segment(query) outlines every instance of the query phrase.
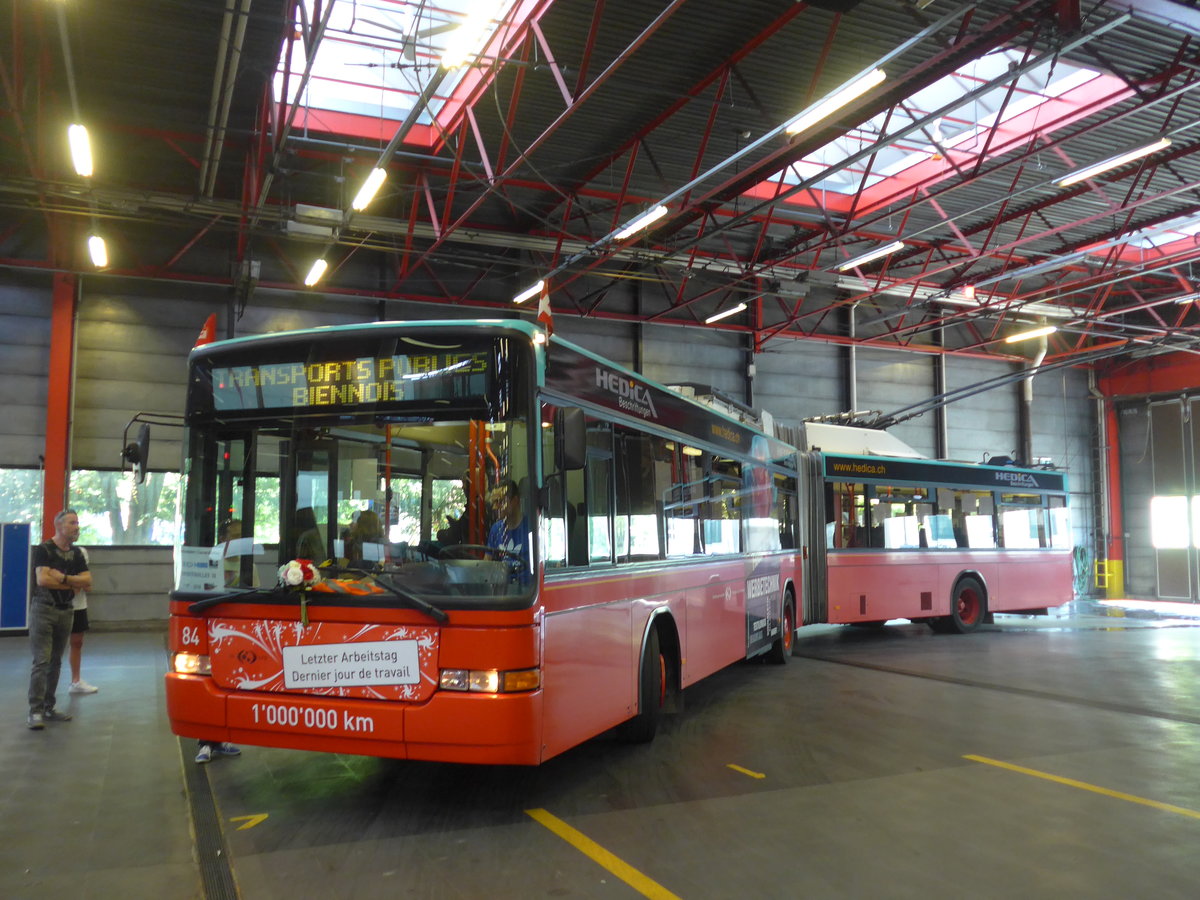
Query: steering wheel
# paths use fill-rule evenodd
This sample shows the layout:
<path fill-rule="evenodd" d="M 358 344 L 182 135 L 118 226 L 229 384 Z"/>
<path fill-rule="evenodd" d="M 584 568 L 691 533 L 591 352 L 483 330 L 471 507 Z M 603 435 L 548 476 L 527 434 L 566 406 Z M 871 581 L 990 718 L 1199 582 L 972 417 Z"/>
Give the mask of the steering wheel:
<path fill-rule="evenodd" d="M 461 543 L 448 545 L 441 548 L 438 554 L 438 558 L 443 560 L 450 559 L 468 559 L 473 558 L 468 553 L 490 554 L 499 559 L 509 558 L 523 565 L 525 560 L 519 555 L 510 551 L 486 545 Z"/>

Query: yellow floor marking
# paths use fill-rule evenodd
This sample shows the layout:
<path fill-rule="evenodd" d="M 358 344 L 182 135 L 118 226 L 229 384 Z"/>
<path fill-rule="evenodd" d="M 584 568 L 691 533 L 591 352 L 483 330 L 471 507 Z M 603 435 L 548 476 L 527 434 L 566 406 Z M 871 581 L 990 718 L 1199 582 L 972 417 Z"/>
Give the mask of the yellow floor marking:
<path fill-rule="evenodd" d="M 1186 808 L 1100 787 L 1076 780 L 976 755 L 964 755 L 966 759 L 1028 775 L 1144 806 L 1193 818 L 1200 819 L 1200 812 Z"/>
<path fill-rule="evenodd" d="M 652 900 L 681 900 L 677 896 L 629 865 L 585 835 L 543 809 L 525 809 L 526 814 L 646 897 Z"/>
<path fill-rule="evenodd" d="M 259 824 L 267 819 L 269 814 L 264 813 L 244 816 L 231 817 L 230 822 L 244 822 L 245 824 L 239 826 L 237 830 L 247 830 Z"/>
<path fill-rule="evenodd" d="M 727 764 L 727 767 L 735 771 L 756 779 L 765 779 L 766 775 L 763 773 L 756 772 L 742 767 L 735 764 Z"/>

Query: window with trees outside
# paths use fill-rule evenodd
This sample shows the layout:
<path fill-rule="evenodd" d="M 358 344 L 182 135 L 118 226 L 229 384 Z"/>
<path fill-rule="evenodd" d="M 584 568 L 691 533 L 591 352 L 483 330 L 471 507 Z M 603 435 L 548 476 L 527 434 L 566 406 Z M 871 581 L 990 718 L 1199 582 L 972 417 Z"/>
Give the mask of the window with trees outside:
<path fill-rule="evenodd" d="M 130 473 L 117 471 L 74 470 L 71 476 L 69 496 L 71 508 L 78 513 L 81 529 L 79 544 L 90 546 L 173 545 L 175 537 L 177 501 L 180 481 L 177 473 L 149 472 L 143 484 L 136 484 Z"/>
<path fill-rule="evenodd" d="M 43 478 L 41 469 L 25 469 L 5 468 L 0 470 L 0 523 L 31 523 L 31 543 L 40 543 L 42 539 L 40 526 L 42 515 Z"/>

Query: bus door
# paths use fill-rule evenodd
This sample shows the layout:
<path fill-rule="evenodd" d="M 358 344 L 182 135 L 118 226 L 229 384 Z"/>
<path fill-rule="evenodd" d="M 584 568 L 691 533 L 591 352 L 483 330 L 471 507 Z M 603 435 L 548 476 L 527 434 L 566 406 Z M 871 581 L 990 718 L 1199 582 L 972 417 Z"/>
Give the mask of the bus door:
<path fill-rule="evenodd" d="M 824 477 L 822 453 L 814 451 L 799 453 L 801 496 L 799 519 L 799 544 L 803 568 L 803 610 L 798 624 L 826 623 L 828 615 L 826 528 L 826 483 Z"/>

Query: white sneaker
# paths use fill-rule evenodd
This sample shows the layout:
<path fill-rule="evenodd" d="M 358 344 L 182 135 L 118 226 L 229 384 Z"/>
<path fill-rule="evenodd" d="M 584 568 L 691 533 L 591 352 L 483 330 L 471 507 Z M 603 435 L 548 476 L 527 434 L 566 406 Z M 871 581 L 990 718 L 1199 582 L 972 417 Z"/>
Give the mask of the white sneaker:
<path fill-rule="evenodd" d="M 90 694 L 98 692 L 99 688 L 81 679 L 70 684 L 69 693 L 74 694 Z"/>

